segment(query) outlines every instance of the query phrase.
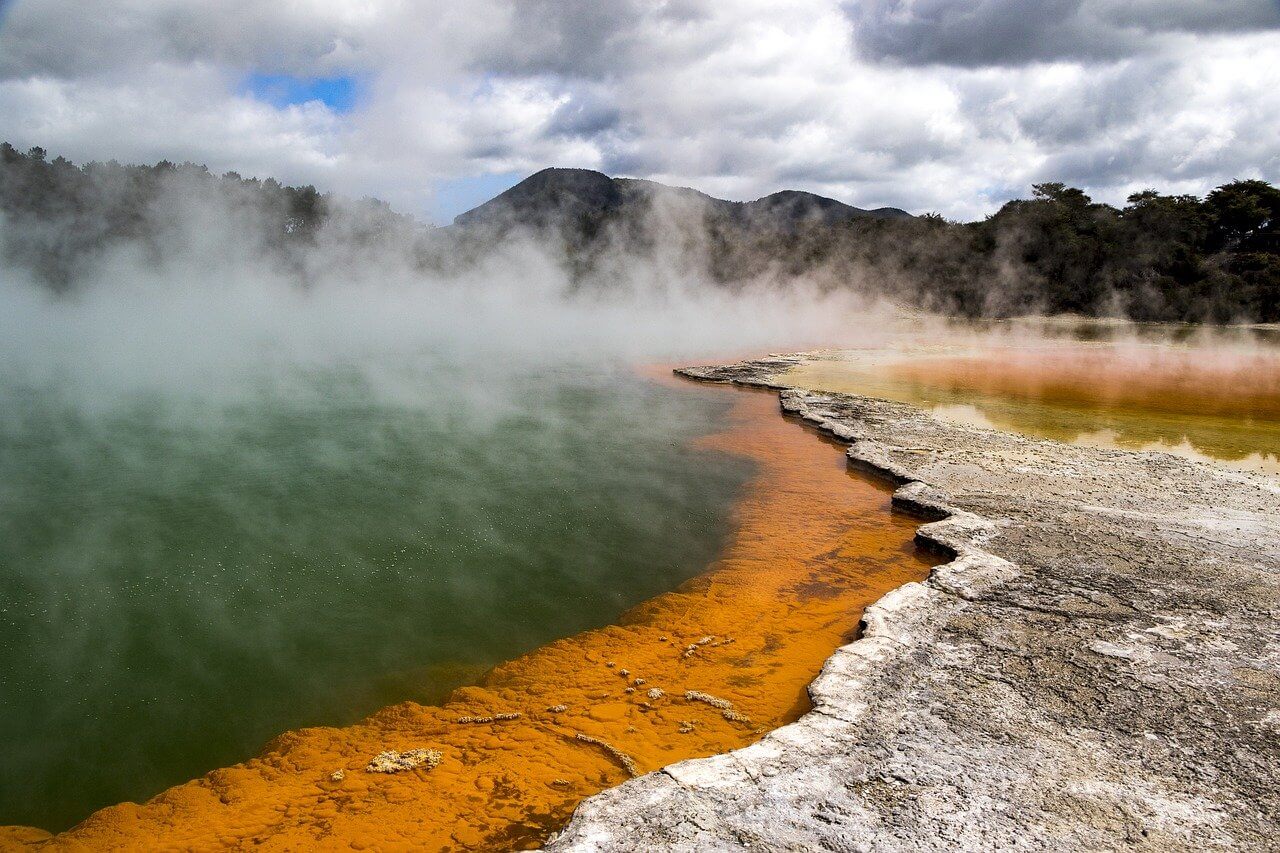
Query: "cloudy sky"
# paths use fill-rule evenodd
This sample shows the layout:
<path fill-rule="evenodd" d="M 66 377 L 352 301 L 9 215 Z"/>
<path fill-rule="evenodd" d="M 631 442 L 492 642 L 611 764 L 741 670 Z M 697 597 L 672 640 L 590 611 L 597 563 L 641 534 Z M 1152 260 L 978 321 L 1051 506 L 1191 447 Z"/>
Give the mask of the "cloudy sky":
<path fill-rule="evenodd" d="M 73 159 L 185 160 L 355 195 L 374 195 L 424 219 L 443 221 L 546 165 L 575 166 L 693 186 L 723 197 L 747 200 L 783 188 L 808 189 L 866 207 L 892 205 L 964 219 L 979 218 L 1039 180 L 1062 179 L 1113 203 L 1144 187 L 1198 193 L 1240 175 L 1280 181 L 1280 0 L 490 0 L 95 0 L 0 0 L 0 136 L 23 148 L 36 144 Z"/>

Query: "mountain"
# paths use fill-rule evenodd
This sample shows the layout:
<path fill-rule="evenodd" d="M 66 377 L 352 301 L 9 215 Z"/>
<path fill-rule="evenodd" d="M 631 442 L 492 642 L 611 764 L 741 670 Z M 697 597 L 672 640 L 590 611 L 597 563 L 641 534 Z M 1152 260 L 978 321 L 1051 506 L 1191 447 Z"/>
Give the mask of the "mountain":
<path fill-rule="evenodd" d="M 719 199 L 689 188 L 673 187 L 646 180 L 610 177 L 597 171 L 548 167 L 483 204 L 454 218 L 454 224 L 465 228 L 495 227 L 503 230 L 520 225 L 535 229 L 556 227 L 592 233 L 603 222 L 613 220 L 636 220 L 659 208 L 701 215 L 707 221 L 723 225 L 785 232 L 809 225 L 835 225 L 862 218 L 910 218 L 910 214 L 897 208 L 861 209 L 813 193 L 785 190 L 747 203 Z"/>
<path fill-rule="evenodd" d="M 883 219 L 913 218 L 906 211 L 893 207 L 884 207 L 869 210 L 852 206 L 830 198 L 803 191 L 784 190 L 742 205 L 742 209 L 749 212 L 749 216 L 760 217 L 780 223 L 817 223 L 831 225 L 865 217 Z"/>

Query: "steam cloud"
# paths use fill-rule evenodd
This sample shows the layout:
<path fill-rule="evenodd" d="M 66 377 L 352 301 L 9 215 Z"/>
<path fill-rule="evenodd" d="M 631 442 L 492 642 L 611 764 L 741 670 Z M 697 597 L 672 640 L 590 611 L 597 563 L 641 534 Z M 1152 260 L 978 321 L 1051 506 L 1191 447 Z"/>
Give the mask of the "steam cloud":
<path fill-rule="evenodd" d="M 147 213 L 163 227 L 156 233 L 108 245 L 77 263 L 74 287 L 54 295 L 29 268 L 10 260 L 0 273 L 0 358 L 9 377 L 39 384 L 57 377 L 98 398 L 130 390 L 169 389 L 228 391 L 253 373 L 275 375 L 297 366 L 385 365 L 430 353 L 448 353 L 477 369 L 511 359 L 535 364 L 569 360 L 660 361 L 751 353 L 847 339 L 854 324 L 867 327 L 868 301 L 848 291 L 833 293 L 807 282 L 748 281 L 732 291 L 712 284 L 690 260 L 692 229 L 681 211 L 664 208 L 652 216 L 657 245 L 680 249 L 655 252 L 642 263 L 622 251 L 597 257 L 599 287 L 574 288 L 563 249 L 529 235 L 508 238 L 497 249 L 469 257 L 422 228 L 373 222 L 374 207 L 337 200 L 312 241 L 281 254 L 267 243 L 266 214 L 249 199 L 221 188 L 212 193 L 177 172 Z M 75 232 L 106 229 L 81 217 L 0 223 L 0 239 L 8 244 L 68 245 Z M 437 255 L 429 267 L 420 263 L 423 248 Z"/>

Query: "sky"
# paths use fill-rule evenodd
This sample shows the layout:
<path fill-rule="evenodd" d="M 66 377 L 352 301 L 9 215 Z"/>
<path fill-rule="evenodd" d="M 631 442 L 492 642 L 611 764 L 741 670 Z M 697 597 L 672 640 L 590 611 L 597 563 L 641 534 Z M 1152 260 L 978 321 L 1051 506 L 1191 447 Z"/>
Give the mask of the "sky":
<path fill-rule="evenodd" d="M 863 207 L 894 206 L 966 220 L 981 218 L 1042 180 L 1062 180 L 1112 204 L 1145 187 L 1200 194 L 1238 176 L 1280 181 L 1280 0 L 559 0 L 277 0 L 0 0 L 0 137 L 22 148 L 38 145 L 73 160 L 188 161 L 350 195 L 382 197 L 400 211 L 440 224 L 545 166 L 573 166 L 699 188 L 718 197 L 747 200 L 782 189 L 806 189 Z"/>

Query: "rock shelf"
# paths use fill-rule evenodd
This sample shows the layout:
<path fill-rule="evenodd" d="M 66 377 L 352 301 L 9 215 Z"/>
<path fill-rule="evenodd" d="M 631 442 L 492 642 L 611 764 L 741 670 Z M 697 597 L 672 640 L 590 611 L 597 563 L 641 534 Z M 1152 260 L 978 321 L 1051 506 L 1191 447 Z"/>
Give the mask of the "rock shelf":
<path fill-rule="evenodd" d="M 548 850 L 689 850 L 1275 850 L 1280 819 L 1280 482 L 1163 454 L 1076 447 L 937 420 L 911 405 L 786 387 L 779 375 L 804 357 L 776 357 L 758 361 L 677 371 L 694 379 L 778 388 L 782 409 L 848 444 L 849 461 L 900 483 L 895 504 L 937 519 L 919 528 L 918 540 L 951 557 L 924 581 L 897 587 L 865 612 L 861 638 L 837 650 L 809 689 L 814 710 L 742 750 L 672 765 L 587 799 Z"/>

